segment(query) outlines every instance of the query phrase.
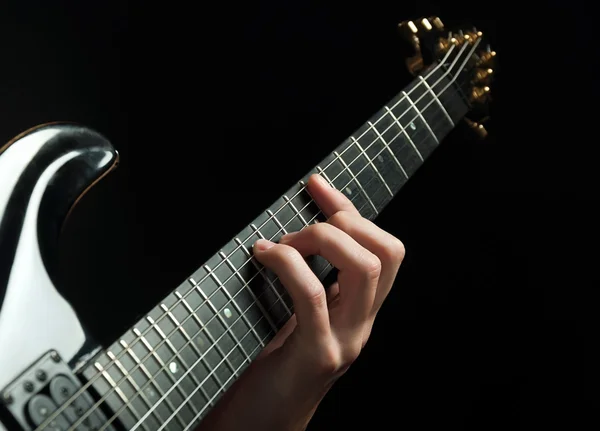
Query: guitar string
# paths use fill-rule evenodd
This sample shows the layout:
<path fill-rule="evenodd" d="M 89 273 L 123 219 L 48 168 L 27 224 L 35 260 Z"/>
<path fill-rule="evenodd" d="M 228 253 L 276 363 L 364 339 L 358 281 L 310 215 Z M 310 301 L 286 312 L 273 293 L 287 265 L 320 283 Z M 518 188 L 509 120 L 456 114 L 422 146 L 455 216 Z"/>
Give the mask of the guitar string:
<path fill-rule="evenodd" d="M 367 203 L 366 203 L 362 205 L 364 206 L 363 207 L 367 205 Z M 324 271 L 328 269 L 329 268 L 324 268 Z M 376 179 L 374 177 L 373 176 L 372 180 Z M 282 317 L 285 318 L 289 316 L 287 316 Z M 239 318 L 237 319 L 236 320 L 236 321 L 240 319 Z M 246 310 L 247 311 L 246 309 L 244 312 L 244 314 Z M 258 275 L 257 273 L 256 275 Z M 173 332 L 175 332 L 174 330 Z M 381 187 L 381 186 L 380 185 L 380 187 Z M 316 215 L 315 214 L 315 216 L 316 216 Z M 311 219 L 311 221 L 312 221 L 312 220 Z M 275 281 L 276 281 L 276 280 L 275 279 Z M 241 316 L 240 317 L 241 319 Z M 213 318 L 214 318 L 214 317 L 213 316 Z M 279 322 L 278 321 L 278 323 L 279 323 Z M 187 343 L 186 342 L 186 344 L 187 344 Z M 202 358 L 201 357 L 201 359 L 202 359 Z M 179 410 L 179 409 L 178 408 L 178 410 Z"/>
<path fill-rule="evenodd" d="M 186 401 L 189 400 L 193 394 L 199 390 L 199 387 L 192 391 L 192 393 L 188 396 L 187 400 L 183 402 L 177 409 L 170 417 L 165 424 L 164 424 L 156 431 L 161 431 L 170 421 L 176 414 L 186 403 Z M 151 414 L 151 410 L 152 412 L 161 401 L 159 399 L 159 402 L 148 412 L 143 416 L 131 430 L 131 431 L 135 431 L 142 422 L 143 424 L 143 420 Z M 467 61 L 471 58 L 472 54 L 472 53 L 476 48 L 478 44 L 479 43 L 475 43 L 472 48 L 471 52 L 465 59 L 461 65 L 459 69 L 462 72 Z M 440 93 L 440 95 L 449 87 L 451 86 L 456 79 L 457 74 L 451 81 Z M 354 177 L 358 176 L 368 165 L 364 165 L 366 166 L 362 168 L 360 172 L 354 175 Z M 399 132 L 391 141 L 395 140 L 402 132 Z M 194 421 L 199 417 L 201 413 L 200 413 L 192 420 Z M 197 360 L 196 363 L 191 366 L 195 366 L 198 362 Z M 161 398 L 165 398 L 167 394 L 166 394 Z M 385 148 L 378 153 L 378 154 L 382 152 Z M 336 179 L 341 173 L 336 176 Z M 189 373 L 190 370 L 186 371 Z M 351 179 L 350 183 L 353 181 Z M 431 104 L 433 101 L 429 103 Z M 433 134 L 432 130 L 431 133 Z M 178 381 L 181 381 L 181 377 L 180 380 Z M 467 46 L 466 43 L 465 46 Z"/>
<path fill-rule="evenodd" d="M 199 384 L 182 402 L 177 409 L 174 409 L 172 413 L 157 431 L 162 430 L 177 414 L 181 409 L 188 404 L 195 393 L 200 390 L 209 378 L 215 375 L 217 371 L 226 361 L 231 353 L 237 350 L 240 344 L 236 344 L 213 368 L 203 379 Z M 224 393 L 228 384 L 248 362 L 246 358 L 242 364 L 232 371 L 232 375 L 221 385 L 212 397 L 207 400 L 203 408 L 202 408 L 188 425 L 187 429 L 193 424 L 221 393 Z M 108 420 L 110 421 L 97 431 L 102 431 L 112 423 L 122 412 L 128 408 L 128 405 L 124 405 Z M 261 317 L 244 335 L 240 340 L 240 342 L 253 332 L 252 329 L 256 327 L 262 320 L 264 316 Z M 187 372 L 181 376 L 180 381 L 198 365 L 202 358 L 200 357 L 196 362 L 189 367 Z M 163 396 L 164 398 L 160 399 L 156 402 L 155 406 L 162 402 L 161 400 L 165 400 L 174 387 L 171 387 Z M 268 334 L 259 340 L 259 343 L 268 339 L 271 335 L 275 333 L 273 330 L 269 330 Z M 277 325 L 290 316 L 283 316 L 276 322 Z M 369 204 L 365 202 L 359 209 L 359 211 Z M 240 316 L 230 325 L 232 326 L 242 317 Z M 215 344 L 212 345 L 202 356 L 205 356 L 208 352 Z M 139 423 L 143 422 L 147 416 L 139 419 Z M 222 338 L 226 333 L 225 331 L 218 339 Z M 259 346 L 257 346 L 250 355 L 254 353 Z M 148 381 L 145 385 L 146 387 L 152 382 Z M 244 312 L 248 310 L 253 305 L 250 305 Z M 328 269 L 326 267 L 321 273 Z M 138 395 L 139 394 L 134 394 L 134 398 Z M 135 430 L 134 426 L 131 431 Z M 379 189 L 383 188 L 380 185 Z"/>
<path fill-rule="evenodd" d="M 226 330 L 213 345 L 204 353 L 202 357 L 200 357 L 196 363 L 189 367 L 191 369 L 195 367 L 199 361 L 203 359 L 210 349 L 211 348 L 217 344 L 220 339 L 224 337 L 227 333 Z M 360 174 L 369 164 L 372 160 L 365 155 L 369 162 L 354 176 L 360 175 Z M 101 403 L 110 393 L 108 393 L 100 400 L 92 407 L 94 408 L 98 407 Z M 260 275 L 259 273 L 258 273 L 244 283 L 247 285 L 252 282 L 253 279 Z M 320 211 L 314 215 L 310 220 L 308 223 L 310 223 L 318 217 L 321 213 Z M 145 357 L 141 359 L 141 362 L 145 361 L 146 359 L 152 355 L 152 352 L 149 352 Z M 158 345 L 154 347 L 155 350 L 159 348 L 162 344 L 166 342 L 166 339 L 161 341 Z M 205 326 L 217 317 L 216 314 L 214 316 L 210 318 L 210 320 L 204 323 Z M 184 319 L 180 322 L 180 326 L 188 319 L 192 317 L 191 314 Z M 170 391 L 163 395 L 165 397 L 173 390 L 175 389 L 175 385 L 168 390 Z M 219 311 L 219 312 L 225 308 L 227 307 L 227 305 L 232 301 L 228 301 L 225 305 L 223 305 Z M 236 322 L 240 320 L 242 316 L 241 315 L 229 326 L 233 326 Z M 197 307 L 194 311 L 195 312 L 196 311 L 206 303 L 206 301 L 205 301 Z M 352 183 L 355 180 L 351 180 L 351 181 L 342 187 L 341 188 L 343 189 Z M 167 335 L 167 337 L 174 333 L 179 329 L 177 328 L 176 328 Z M 280 228 L 271 239 L 272 239 L 280 233 L 282 229 Z M 126 379 L 126 376 L 123 376 L 117 383 L 117 385 L 122 381 Z M 120 410 L 119 412 L 121 412 L 127 408 L 127 405 L 124 405 Z M 390 142 L 392 142 L 394 138 L 395 139 L 403 133 L 399 132 Z M 166 368 L 168 364 L 166 364 L 158 371 L 165 369 L 167 369 Z M 189 341 L 182 346 L 182 349 L 187 345 L 191 343 Z M 387 149 L 384 147 L 379 153 L 374 156 L 375 157 L 383 151 Z M 134 367 L 133 369 L 129 371 L 129 373 L 133 372 L 138 367 Z M 243 313 L 244 313 L 250 309 L 253 304 L 247 308 Z M 159 399 L 155 405 L 155 407 L 160 403 L 162 402 Z M 237 343 L 232 350 L 234 350 L 239 346 Z M 322 273 L 328 269 L 330 269 L 328 267 L 323 269 Z M 277 282 L 277 278 L 276 278 L 271 282 L 273 283 Z M 240 291 L 236 293 L 235 297 L 236 295 L 243 291 L 243 289 L 240 289 Z M 284 316 L 278 323 L 284 318 L 288 318 L 291 316 Z M 251 260 L 249 259 L 243 264 L 247 264 Z M 370 181 L 376 180 L 375 179 L 375 177 L 372 177 Z M 358 197 L 360 195 L 355 195 L 355 196 L 352 200 Z M 147 382 L 145 386 L 147 386 L 152 382 Z M 232 278 L 235 274 L 231 275 L 228 280 Z M 105 368 L 109 368 L 110 364 L 105 366 Z M 272 308 L 275 304 L 280 301 L 275 301 L 277 302 L 273 304 L 271 308 Z M 78 423 L 77 422 L 74 426 L 74 427 L 78 425 Z M 367 205 L 366 201 L 363 207 Z M 237 269 L 238 271 L 242 268 L 241 267 Z M 204 328 L 201 330 L 197 332 L 200 333 Z M 335 181 L 336 177 L 331 181 Z M 222 283 L 225 285 L 226 281 Z M 196 334 L 193 336 L 195 337 L 198 335 Z M 137 395 L 137 393 L 134 397 L 134 399 Z M 285 224 L 287 225 L 289 222 Z M 135 343 L 137 340 L 133 342 Z M 441 115 L 440 113 L 437 114 Z M 343 173 L 342 171 L 340 174 Z M 213 294 L 216 293 L 215 291 Z M 270 311 L 270 308 L 269 310 L 266 311 Z M 85 419 L 85 416 L 84 418 L 81 419 Z M 116 418 L 112 419 L 115 420 Z M 209 299 L 211 298 L 206 298 Z"/>
<path fill-rule="evenodd" d="M 434 86 L 437 85 L 437 81 L 434 85 Z M 331 163 L 326 167 L 326 168 L 331 165 Z M 445 89 L 443 90 L 441 91 L 443 91 L 447 90 Z M 245 242 L 248 240 L 244 241 Z M 353 163 L 352 161 L 351 163 Z M 454 63 L 453 62 L 453 64 L 454 64 Z M 441 94 L 441 93 L 440 92 L 440 94 Z M 420 100 L 420 99 L 419 98 L 419 100 Z M 431 104 L 431 103 L 430 102 L 430 104 Z M 367 148 L 368 148 L 368 147 L 367 146 Z M 333 163 L 333 162 L 332 161 L 332 163 Z M 279 211 L 278 210 L 278 212 L 279 212 Z M 263 223 L 263 225 L 264 225 L 264 224 Z M 261 224 L 261 226 L 262 226 L 262 225 Z M 109 365 L 110 365 L 110 364 L 109 363 Z"/>
<path fill-rule="evenodd" d="M 46 425 L 65 409 L 72 404 L 72 402 L 96 380 L 102 376 L 98 375 L 91 379 L 81 388 L 72 395 L 71 398 L 41 424 L 39 429 Z M 430 87 L 435 87 L 452 69 L 456 62 L 456 58 L 444 75 L 443 75 Z M 264 222 L 258 229 L 262 227 L 270 220 L 276 216 L 287 204 L 287 203 L 283 205 Z M 442 61 L 424 77 L 425 79 L 429 78 L 434 73 L 445 63 Z M 365 134 L 375 125 L 384 118 L 388 114 L 384 114 L 377 120 L 373 123 L 371 127 L 364 132 L 359 138 Z M 422 85 L 425 81 L 421 81 L 405 94 L 410 95 L 414 90 Z M 338 159 L 348 148 L 347 148 L 341 152 L 336 159 L 332 160 L 325 168 L 326 169 Z M 300 194 L 305 189 L 304 185 L 291 199 L 292 199 Z M 448 57 L 454 46 L 452 46 L 448 51 L 444 60 Z M 415 103 L 421 100 L 426 95 L 424 94 L 412 103 Z M 394 107 L 405 99 L 402 98 L 391 107 Z M 242 246 L 240 244 L 236 249 L 231 252 L 230 256 Z M 123 356 L 126 352 L 123 352 L 115 358 L 118 359 Z M 215 271 L 223 262 L 221 262 L 211 271 Z M 402 116 L 409 112 L 412 107 L 411 107 L 402 114 Z M 244 243 L 254 235 L 251 235 L 242 242 Z M 423 110 L 430 106 L 433 102 L 432 100 Z M 396 124 L 394 123 L 385 130 L 388 130 Z M 439 94 L 445 91 L 447 88 L 446 86 Z M 464 50 L 464 46 L 459 55 L 460 56 Z M 151 328 L 150 328 L 143 333 L 147 333 Z M 377 138 L 369 146 L 378 140 Z M 111 366 L 110 362 L 107 366 Z M 310 205 L 313 202 L 309 202 Z"/>
<path fill-rule="evenodd" d="M 239 341 L 240 343 L 236 343 L 228 353 L 224 355 L 220 362 L 214 366 L 212 371 L 211 371 L 196 388 L 201 389 L 205 382 L 214 375 L 219 368 L 227 359 L 231 353 L 232 353 L 241 346 L 241 341 L 249 334 L 253 333 L 252 329 L 257 327 L 265 316 L 261 316 L 255 324 L 251 326 Z M 144 390 L 155 381 L 152 379 L 143 384 L 129 401 L 122 406 L 109 418 L 107 423 L 97 431 L 101 431 L 110 425 L 113 421 L 117 419 L 122 412 L 127 409 L 131 409 L 132 402 L 137 396 L 141 396 Z M 227 331 L 224 331 L 215 341 L 198 359 L 193 365 L 187 367 L 189 373 L 198 365 L 198 362 L 203 360 L 212 348 L 217 346 L 218 342 L 227 335 Z M 246 358 L 240 367 L 231 370 L 233 374 L 217 391 L 217 395 L 224 390 L 227 384 L 248 361 Z M 242 314 L 246 313 L 254 304 L 250 304 L 230 325 L 230 327 L 234 326 L 242 317 Z M 259 343 L 269 338 L 271 334 L 275 334 L 273 330 L 270 330 L 268 334 L 259 340 Z M 178 382 L 176 382 L 164 396 L 164 401 L 169 393 L 176 388 Z M 179 351 L 180 352 L 188 345 L 194 341 L 190 340 L 184 343 Z M 146 356 L 139 360 L 142 364 L 149 356 L 153 355 L 150 351 Z M 168 364 L 166 363 L 156 371 L 160 372 L 167 369 Z M 282 316 L 277 322 L 277 324 L 281 323 L 283 319 L 289 318 L 289 316 Z M 205 328 L 201 328 L 194 336 L 195 339 L 199 333 L 203 332 Z M 130 376 L 135 369 L 135 368 L 126 373 Z M 121 379 L 115 383 L 116 387 L 123 380 Z M 76 423 L 71 427 L 76 427 L 81 423 Z M 207 403 L 211 403 L 214 398 L 213 396 Z M 183 380 L 187 374 L 186 373 L 179 381 Z M 155 405 L 161 403 L 160 398 Z M 176 414 L 183 405 L 183 402 L 179 409 L 175 412 Z M 195 394 L 195 390 L 190 396 L 190 398 Z M 217 316 L 213 316 L 210 320 L 213 320 Z M 185 405 L 189 401 L 186 397 Z M 155 346 L 154 349 L 158 349 L 159 346 Z M 366 203 L 360 208 L 363 209 Z M 199 418 L 201 413 L 197 413 Z M 170 416 L 167 422 L 171 420 Z M 131 347 L 127 347 L 128 351 Z M 258 346 L 252 351 L 254 352 Z M 256 273 L 254 277 L 258 276 Z M 204 324 L 207 325 L 209 321 Z M 161 342 L 164 343 L 166 339 Z M 226 307 L 225 304 L 222 308 Z M 105 367 L 106 370 L 109 367 Z"/>
<path fill-rule="evenodd" d="M 161 430 L 176 416 L 180 409 L 184 407 L 191 398 L 200 388 L 196 388 L 196 389 L 192 391 L 184 401 L 172 414 L 163 426 L 160 427 L 157 431 Z M 197 415 L 193 420 L 194 422 L 210 404 L 204 407 Z M 212 399 L 208 401 L 209 403 L 219 394 L 217 393 Z M 142 418 L 138 424 L 143 422 L 144 418 Z M 363 207 L 367 205 L 366 201 L 363 205 Z M 165 397 L 168 396 L 168 393 L 163 396 Z M 136 429 L 137 426 L 132 429 L 132 431 Z M 144 416 L 148 417 L 149 413 Z M 375 180 L 373 176 L 371 180 Z M 228 379 L 230 381 L 233 376 Z M 381 189 L 382 185 L 378 188 Z M 324 271 L 327 269 L 329 268 L 325 268 Z M 214 371 L 212 372 L 216 371 L 216 367 Z M 160 403 L 160 399 L 158 402 Z"/>

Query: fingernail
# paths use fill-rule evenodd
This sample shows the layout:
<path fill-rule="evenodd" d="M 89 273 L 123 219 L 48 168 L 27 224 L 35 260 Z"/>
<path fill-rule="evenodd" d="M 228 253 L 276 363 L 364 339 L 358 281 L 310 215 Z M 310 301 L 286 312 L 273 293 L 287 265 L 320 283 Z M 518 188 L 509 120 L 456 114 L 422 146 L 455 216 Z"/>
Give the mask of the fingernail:
<path fill-rule="evenodd" d="M 253 248 L 254 250 L 263 251 L 267 250 L 271 248 L 276 244 L 266 239 L 259 239 L 254 243 Z"/>
<path fill-rule="evenodd" d="M 329 188 L 331 188 L 331 186 L 327 180 L 320 175 L 317 175 L 318 182 L 325 186 Z"/>
<path fill-rule="evenodd" d="M 298 232 L 291 232 L 293 233 L 289 233 L 282 236 L 279 241 L 281 243 L 285 243 L 290 241 L 296 236 Z"/>

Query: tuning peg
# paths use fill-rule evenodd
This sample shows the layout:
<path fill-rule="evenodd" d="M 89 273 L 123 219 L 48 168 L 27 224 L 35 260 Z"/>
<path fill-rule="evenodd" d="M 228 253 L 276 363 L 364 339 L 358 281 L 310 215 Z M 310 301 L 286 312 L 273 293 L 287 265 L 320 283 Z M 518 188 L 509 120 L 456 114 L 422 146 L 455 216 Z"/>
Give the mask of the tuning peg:
<path fill-rule="evenodd" d="M 421 49 L 421 43 L 418 36 L 419 30 L 414 21 L 403 21 L 398 26 L 403 38 L 408 42 L 412 49 L 413 55 L 408 57 L 406 60 L 407 68 L 411 74 L 416 75 L 424 68 L 424 62 Z"/>
<path fill-rule="evenodd" d="M 473 83 L 482 85 L 483 84 L 489 84 L 493 76 L 494 70 L 491 68 L 476 68 L 475 71 Z"/>
<path fill-rule="evenodd" d="M 479 67 L 487 67 L 491 66 L 497 54 L 496 51 L 492 50 L 490 46 L 491 45 L 487 45 L 486 49 L 478 54 L 479 60 L 478 58 L 477 65 Z"/>
<path fill-rule="evenodd" d="M 471 128 L 480 139 L 485 139 L 483 138 L 487 137 L 488 133 L 483 123 L 489 120 L 489 117 L 487 117 L 482 120 L 478 122 L 473 121 L 468 118 L 464 118 L 467 125 Z"/>
<path fill-rule="evenodd" d="M 491 90 L 489 86 L 485 85 L 486 86 L 477 86 L 473 87 L 470 98 L 471 102 L 481 102 L 485 101 L 490 94 Z"/>

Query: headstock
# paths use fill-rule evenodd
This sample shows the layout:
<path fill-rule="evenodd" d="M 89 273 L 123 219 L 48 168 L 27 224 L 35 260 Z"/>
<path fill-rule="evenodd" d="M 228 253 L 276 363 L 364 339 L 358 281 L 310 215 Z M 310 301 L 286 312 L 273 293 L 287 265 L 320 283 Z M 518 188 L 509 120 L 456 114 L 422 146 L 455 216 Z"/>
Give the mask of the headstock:
<path fill-rule="evenodd" d="M 414 75 L 425 74 L 433 65 L 442 64 L 447 76 L 452 82 L 452 90 L 458 91 L 471 108 L 469 118 L 465 120 L 470 127 L 474 129 L 479 136 L 485 137 L 487 133 L 483 124 L 489 118 L 487 110 L 491 97 L 491 86 L 495 73 L 496 52 L 485 42 L 483 33 L 474 28 L 454 31 L 446 29 L 444 24 L 438 16 L 401 22 L 399 28 L 403 36 L 412 47 L 413 55 L 406 60 L 408 70 Z"/>

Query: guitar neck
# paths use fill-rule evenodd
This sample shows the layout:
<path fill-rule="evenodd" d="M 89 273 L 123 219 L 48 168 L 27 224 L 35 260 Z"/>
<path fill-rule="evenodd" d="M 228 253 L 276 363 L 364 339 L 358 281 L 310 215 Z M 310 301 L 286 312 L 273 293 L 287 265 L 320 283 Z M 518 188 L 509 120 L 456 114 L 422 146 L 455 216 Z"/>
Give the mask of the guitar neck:
<path fill-rule="evenodd" d="M 201 419 L 289 318 L 293 313 L 293 303 L 278 279 L 252 258 L 251 246 L 259 237 L 277 241 L 282 234 L 300 230 L 313 223 L 326 220 L 305 189 L 305 181 L 316 172 L 349 197 L 365 218 L 374 219 L 470 108 L 452 77 L 441 64 L 434 64 L 375 114 L 320 163 L 239 233 L 182 284 L 97 358 L 96 362 L 83 371 L 84 378 L 94 380 L 93 386 L 127 429 L 159 430 L 164 425 L 175 421 L 181 429 L 189 429 Z M 310 260 L 311 267 L 322 280 L 332 267 L 320 257 Z"/>

